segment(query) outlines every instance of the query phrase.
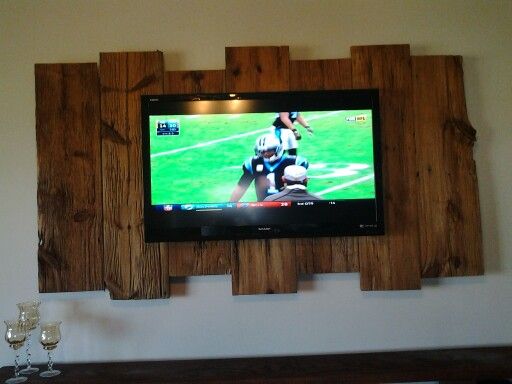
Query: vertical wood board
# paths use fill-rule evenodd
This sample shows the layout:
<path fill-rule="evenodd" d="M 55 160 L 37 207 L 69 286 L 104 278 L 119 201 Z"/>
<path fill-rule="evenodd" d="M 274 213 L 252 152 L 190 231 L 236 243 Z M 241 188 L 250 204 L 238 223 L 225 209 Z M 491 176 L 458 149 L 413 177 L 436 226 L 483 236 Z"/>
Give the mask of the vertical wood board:
<path fill-rule="evenodd" d="M 296 240 L 296 251 L 299 273 L 307 274 L 337 272 L 353 272 L 358 271 L 358 253 L 357 240 L 351 237 L 324 237 L 312 239 L 304 238 Z M 352 67 L 350 59 L 333 59 L 329 60 L 299 60 L 290 62 L 290 90 L 319 90 L 348 89 L 352 88 Z M 308 135 L 304 135 L 304 140 L 308 139 Z"/>
<path fill-rule="evenodd" d="M 291 239 L 272 239 L 268 240 L 247 240 L 237 241 L 235 247 L 235 253 L 231 259 L 232 277 L 232 291 L 234 295 L 268 293 L 292 293 L 297 291 L 297 269 L 295 259 L 295 241 Z M 288 47 L 227 47 L 226 52 L 226 92 L 241 92 L 274 91 L 289 90 L 289 52 Z M 252 140 L 248 145 L 248 155 L 253 144 Z"/>
<path fill-rule="evenodd" d="M 169 291 L 167 254 L 162 252 L 158 244 L 148 244 L 144 242 L 143 233 L 141 141 L 140 116 L 140 94 L 161 94 L 163 90 L 163 56 L 161 52 L 130 52 L 128 53 L 100 53 L 100 71 L 101 91 L 103 192 L 104 206 L 105 262 L 105 281 L 113 299 L 135 299 L 168 297 Z"/>
<path fill-rule="evenodd" d="M 233 245 L 233 241 L 203 241 L 199 242 L 178 242 L 163 244 L 167 249 L 169 260 L 169 276 L 185 276 L 229 274 L 230 268 L 231 256 Z M 225 92 L 225 70 L 203 70 L 201 71 L 165 71 L 164 90 L 166 94 L 220 93 Z"/>
<path fill-rule="evenodd" d="M 412 111 L 412 78 L 409 49 L 408 45 L 351 47 L 353 87 L 358 88 L 378 88 L 380 93 L 381 132 L 384 188 L 384 203 L 386 235 L 379 237 L 364 237 L 359 240 L 360 253 L 359 262 L 362 290 L 399 290 L 420 288 L 419 243 L 417 215 L 417 204 L 418 186 L 416 173 L 415 156 L 414 129 Z"/>
<path fill-rule="evenodd" d="M 476 138 L 476 132 L 469 122 L 466 108 L 463 77 L 462 58 L 458 56 L 447 56 L 446 60 L 448 91 L 448 103 L 450 114 L 450 120 L 445 123 L 444 130 L 446 136 L 445 143 L 445 152 L 449 160 L 447 162 L 452 170 L 448 175 L 447 181 L 451 195 L 450 199 L 451 207 L 449 211 L 450 217 L 450 250 L 452 266 L 452 276 L 461 276 L 482 275 L 484 271 L 482 235 L 476 164 L 473 158 L 473 149 Z"/>
<path fill-rule="evenodd" d="M 36 111 L 36 132 L 38 171 L 37 201 L 38 205 L 38 228 L 39 292 L 63 292 L 97 290 L 103 289 L 102 201 L 101 188 L 100 145 L 100 106 L 98 69 L 95 63 L 81 64 L 35 64 Z"/>
<path fill-rule="evenodd" d="M 422 277 L 473 275 L 483 273 L 478 195 L 475 170 L 472 152 L 475 135 L 474 129 L 468 124 L 465 106 L 461 64 L 457 57 L 443 56 L 413 57 L 414 97 L 414 111 L 416 131 L 416 152 L 420 185 L 419 214 L 419 227 Z"/>

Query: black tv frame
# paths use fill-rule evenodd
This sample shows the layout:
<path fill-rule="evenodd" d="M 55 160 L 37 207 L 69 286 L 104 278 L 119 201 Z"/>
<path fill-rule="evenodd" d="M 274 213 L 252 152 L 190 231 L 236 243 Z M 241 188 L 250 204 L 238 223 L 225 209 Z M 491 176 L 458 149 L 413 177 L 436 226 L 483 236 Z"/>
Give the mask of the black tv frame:
<path fill-rule="evenodd" d="M 379 92 L 375 89 L 360 89 L 354 90 L 268 92 L 246 93 L 231 93 L 171 95 L 141 95 L 142 160 L 143 166 L 144 203 L 144 237 L 146 242 L 164 242 L 177 241 L 296 237 L 380 235 L 384 233 L 383 190 L 380 127 Z M 233 218 L 224 220 L 219 212 L 186 212 L 170 214 L 152 206 L 150 200 L 151 192 L 149 115 L 172 115 L 197 114 L 198 101 L 207 101 L 207 109 L 202 102 L 201 113 L 226 113 L 226 105 L 236 100 L 241 107 L 236 113 L 266 111 L 289 110 L 347 110 L 372 109 L 375 199 L 339 201 L 338 207 L 320 205 L 302 206 L 294 212 L 287 211 L 287 218 L 283 220 L 276 218 L 268 220 L 267 214 L 276 214 L 265 208 L 253 208 L 258 210 L 256 215 L 252 214 L 245 221 Z M 331 218 L 322 222 L 317 218 Z M 241 213 L 238 209 L 237 216 Z"/>

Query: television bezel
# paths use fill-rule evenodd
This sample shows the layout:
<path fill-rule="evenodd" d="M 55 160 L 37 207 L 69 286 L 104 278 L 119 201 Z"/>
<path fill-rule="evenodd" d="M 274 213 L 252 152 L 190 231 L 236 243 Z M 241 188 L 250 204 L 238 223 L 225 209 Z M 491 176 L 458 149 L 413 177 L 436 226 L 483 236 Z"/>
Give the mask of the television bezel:
<path fill-rule="evenodd" d="M 144 238 L 145 242 L 164 242 L 214 240 L 227 240 L 265 238 L 337 236 L 369 236 L 385 234 L 381 144 L 379 93 L 378 89 L 345 89 L 342 90 L 292 91 L 235 93 L 213 93 L 146 95 L 141 96 L 142 161 L 143 171 L 143 204 Z M 288 104 L 290 100 L 309 100 L 309 105 L 315 104 L 312 100 L 324 101 L 336 97 L 336 107 L 330 107 L 325 110 L 338 109 L 343 110 L 372 109 L 372 125 L 375 191 L 375 212 L 377 219 L 374 224 L 354 227 L 357 223 L 346 224 L 341 221 L 334 225 L 323 225 L 319 223 L 297 223 L 281 225 L 268 225 L 263 223 L 258 225 L 224 226 L 197 225 L 193 227 L 177 228 L 171 225 L 170 220 L 166 220 L 168 212 L 163 212 L 153 209 L 151 204 L 150 139 L 149 116 L 158 114 L 169 115 L 185 115 L 192 112 L 194 103 L 198 101 L 225 101 L 242 100 L 263 103 Z M 179 103 L 182 113 L 168 113 L 168 106 L 173 105 L 173 112 Z"/>

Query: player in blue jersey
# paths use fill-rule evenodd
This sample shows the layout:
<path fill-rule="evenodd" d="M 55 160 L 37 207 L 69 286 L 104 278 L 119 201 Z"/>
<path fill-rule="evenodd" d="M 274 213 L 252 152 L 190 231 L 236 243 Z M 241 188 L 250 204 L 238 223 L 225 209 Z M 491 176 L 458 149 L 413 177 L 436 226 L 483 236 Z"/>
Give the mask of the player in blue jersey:
<path fill-rule="evenodd" d="M 290 165 L 300 165 L 306 168 L 309 166 L 307 160 L 299 156 L 291 155 L 284 153 L 283 147 L 279 139 L 273 134 L 266 134 L 256 139 L 255 150 L 255 156 L 249 158 L 243 163 L 242 168 L 243 172 L 230 198 L 230 202 L 238 202 L 242 197 L 252 182 L 254 181 L 256 191 L 257 201 L 263 201 L 266 197 L 278 192 L 284 187 L 283 178 L 285 168 Z"/>
<path fill-rule="evenodd" d="M 281 141 L 283 145 L 283 149 L 290 155 L 297 155 L 298 142 L 302 137 L 300 133 L 296 128 L 294 124 L 296 121 L 302 126 L 311 134 L 313 134 L 313 130 L 299 112 L 295 111 L 291 112 L 281 112 L 277 113 L 271 129 L 273 130 L 275 134 Z"/>

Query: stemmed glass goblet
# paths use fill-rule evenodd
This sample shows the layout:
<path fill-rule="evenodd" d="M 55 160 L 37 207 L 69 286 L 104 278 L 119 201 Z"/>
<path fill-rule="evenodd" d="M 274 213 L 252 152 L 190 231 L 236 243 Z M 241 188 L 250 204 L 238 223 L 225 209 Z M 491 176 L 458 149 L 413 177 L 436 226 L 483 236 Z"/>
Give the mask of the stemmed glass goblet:
<path fill-rule="evenodd" d="M 59 375 L 61 372 L 58 370 L 53 369 L 53 362 L 51 354 L 52 350 L 56 348 L 58 343 L 61 339 L 60 328 L 61 321 L 56 321 L 52 322 L 46 322 L 40 324 L 41 331 L 40 336 L 40 342 L 45 350 L 47 350 L 48 356 L 48 369 L 45 371 L 40 373 L 40 377 L 51 377 Z"/>
<path fill-rule="evenodd" d="M 19 354 L 18 350 L 22 347 L 25 341 L 26 337 L 25 329 L 21 323 L 17 320 L 12 320 L 10 321 L 5 321 L 6 327 L 5 339 L 9 345 L 16 353 L 15 357 L 14 366 L 14 377 L 10 378 L 5 381 L 6 384 L 12 384 L 21 383 L 27 380 L 28 377 L 20 376 L 18 360 L 19 358 Z"/>
<path fill-rule="evenodd" d="M 40 302 L 38 301 L 26 301 L 28 302 L 19 303 L 17 304 L 19 311 L 19 320 L 21 324 L 25 329 L 27 336 L 26 341 L 26 345 L 27 363 L 26 367 L 19 372 L 22 374 L 31 374 L 39 371 L 40 368 L 32 367 L 31 362 L 31 355 L 30 351 L 31 343 L 31 332 L 37 328 L 40 318 L 39 308 Z"/>

